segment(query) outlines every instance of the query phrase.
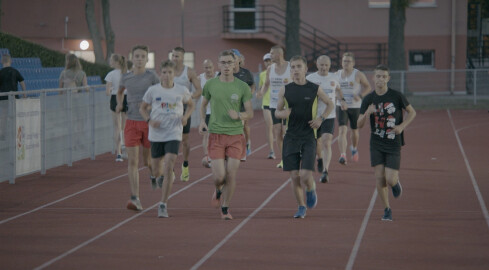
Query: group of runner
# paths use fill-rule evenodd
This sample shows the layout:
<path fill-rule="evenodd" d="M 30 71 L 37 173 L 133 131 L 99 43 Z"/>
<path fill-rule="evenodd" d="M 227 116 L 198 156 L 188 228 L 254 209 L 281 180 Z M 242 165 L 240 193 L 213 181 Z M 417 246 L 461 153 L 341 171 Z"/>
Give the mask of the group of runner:
<path fill-rule="evenodd" d="M 368 117 L 371 127 L 371 164 L 374 168 L 378 191 L 385 206 L 383 220 L 393 220 L 388 200 L 387 185 L 391 186 L 395 197 L 399 197 L 402 192 L 398 174 L 400 163 L 400 148 L 403 143 L 402 131 L 415 118 L 415 111 L 402 94 L 387 87 L 390 71 L 382 65 L 375 68 L 374 77 L 375 91 L 371 91 L 371 87 L 364 73 L 354 68 L 355 60 L 352 53 L 344 53 L 342 60 L 342 69 L 335 73 L 330 72 L 331 61 L 328 56 L 322 54 L 316 61 L 318 72 L 307 75 L 307 60 L 301 56 L 294 56 L 288 62 L 284 58 L 284 50 L 279 46 L 274 46 L 263 58 L 266 70 L 261 73 L 256 96 L 263 99 L 262 105 L 269 151 L 267 158 L 275 159 L 277 153 L 281 160 L 276 166 L 290 173 L 293 190 L 298 206 L 293 218 L 305 218 L 306 209 L 315 207 L 318 201 L 313 173 L 317 161 L 317 169 L 321 173 L 320 182 L 329 183 L 329 167 L 332 155 L 331 147 L 335 121 L 338 117 L 339 130 L 338 143 L 340 151 L 339 163 L 347 165 L 347 127 L 348 121 L 351 129 L 351 161 L 358 162 L 359 127 L 363 127 Z M 162 188 L 162 197 L 158 209 L 158 217 L 168 217 L 168 200 L 175 176 L 173 168 L 181 143 L 183 155 L 182 173 L 179 180 L 188 181 L 190 177 L 188 157 L 190 150 L 188 140 L 192 112 L 195 107 L 195 100 L 201 97 L 199 132 L 203 135 L 204 156 L 203 165 L 212 168 L 215 187 L 210 204 L 220 209 L 221 219 L 232 220 L 229 207 L 236 185 L 236 173 L 241 163 L 251 151 L 251 134 L 248 122 L 253 116 L 251 100 L 256 88 L 252 74 L 243 67 L 244 56 L 237 50 L 226 50 L 219 53 L 216 72 L 212 60 L 206 59 L 203 63 L 204 73 L 197 75 L 194 70 L 183 64 L 184 49 L 180 47 L 173 48 L 171 60 L 162 61 L 159 76 L 145 68 L 149 49 L 145 46 L 135 46 L 132 51 L 133 68 L 130 72 L 122 74 L 115 96 L 116 102 L 115 112 L 127 111 L 124 138 L 128 162 L 128 174 L 131 190 L 131 196 L 126 208 L 139 211 L 143 209 L 139 197 L 139 148 L 142 144 L 143 161 L 150 171 L 152 188 Z M 403 110 L 408 112 L 403 122 Z M 276 153 L 274 143 L 278 146 Z"/>

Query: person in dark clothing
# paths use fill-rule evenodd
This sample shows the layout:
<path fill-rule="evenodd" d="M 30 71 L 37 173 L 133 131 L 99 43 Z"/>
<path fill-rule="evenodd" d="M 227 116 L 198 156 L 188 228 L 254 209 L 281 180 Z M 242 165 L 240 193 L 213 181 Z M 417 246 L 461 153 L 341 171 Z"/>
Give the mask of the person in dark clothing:
<path fill-rule="evenodd" d="M 3 67 L 0 71 L 0 92 L 9 92 L 18 90 L 18 83 L 20 83 L 22 90 L 26 92 L 26 89 L 23 77 L 17 69 L 11 67 L 11 56 L 7 54 L 3 54 L 1 60 Z M 9 96 L 0 96 L 0 100 L 7 100 Z M 20 98 L 17 95 L 16 98 Z"/>
<path fill-rule="evenodd" d="M 385 65 L 380 65 L 375 68 L 373 80 L 376 89 L 363 99 L 360 110 L 360 114 L 357 123 L 358 128 L 362 128 L 369 118 L 371 130 L 370 146 L 371 166 L 374 167 L 374 171 L 377 184 L 377 190 L 384 206 L 384 214 L 381 220 L 388 221 L 392 221 L 392 212 L 389 204 L 387 184 L 391 187 L 394 198 L 401 197 L 402 189 L 399 179 L 400 159 L 401 148 L 404 144 L 403 130 L 415 119 L 416 112 L 403 94 L 392 89 L 388 88 L 387 84 L 390 78 L 389 70 Z M 403 114 L 405 110 L 407 112 L 405 120 Z"/>
<path fill-rule="evenodd" d="M 20 83 L 22 90 L 25 91 L 26 89 L 23 77 L 17 69 L 11 67 L 11 56 L 7 54 L 3 54 L 1 60 L 3 67 L 0 71 L 0 92 L 10 92 L 18 90 L 18 83 Z M 7 126 L 8 96 L 0 96 L 0 140 L 5 140 L 6 132 L 7 128 L 4 128 Z M 17 94 L 14 98 L 20 98 Z M 26 97 L 25 93 L 22 97 Z"/>
<path fill-rule="evenodd" d="M 290 61 L 290 69 L 291 77 L 293 81 L 282 88 L 278 95 L 278 102 L 275 116 L 282 119 L 287 118 L 288 127 L 284 137 L 282 155 L 284 171 L 289 171 L 292 181 L 293 191 L 299 206 L 294 218 L 304 218 L 306 214 L 306 208 L 314 208 L 317 203 L 317 197 L 315 189 L 315 183 L 312 174 L 314 168 L 316 153 L 316 130 L 328 116 L 334 108 L 334 103 L 318 85 L 306 80 L 307 66 L 307 62 L 305 58 L 301 56 L 293 56 Z M 324 111 L 317 117 L 317 108 L 318 98 L 327 105 Z M 306 188 L 306 202 L 304 201 L 303 186 Z"/>

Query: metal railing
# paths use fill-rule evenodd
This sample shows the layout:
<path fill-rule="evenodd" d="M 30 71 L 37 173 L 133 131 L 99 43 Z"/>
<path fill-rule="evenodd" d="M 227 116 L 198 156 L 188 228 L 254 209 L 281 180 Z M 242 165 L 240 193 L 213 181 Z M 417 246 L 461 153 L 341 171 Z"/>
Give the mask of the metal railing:
<path fill-rule="evenodd" d="M 112 117 L 108 108 L 110 98 L 105 93 L 105 85 L 99 85 L 68 89 L 57 89 L 35 90 L 23 92 L 16 92 L 0 93 L 0 96 L 8 96 L 8 100 L 0 100 L 0 126 L 3 130 L 0 136 L 0 182 L 8 180 L 13 184 L 16 177 L 23 175 L 16 172 L 19 147 L 22 143 L 18 140 L 23 140 L 21 130 L 16 123 L 19 113 L 17 112 L 15 96 L 39 94 L 39 97 L 27 98 L 31 100 L 37 100 L 40 104 L 40 111 L 35 113 L 40 115 L 40 127 L 39 134 L 28 134 L 29 137 L 37 138 L 40 151 L 40 169 L 28 173 L 39 172 L 44 175 L 48 169 L 63 165 L 72 166 L 73 162 L 87 158 L 94 160 L 97 155 L 113 151 L 113 141 L 112 137 L 113 128 Z M 50 95 L 50 93 L 60 93 L 57 95 Z M 36 147 L 35 143 L 32 147 Z"/>
<path fill-rule="evenodd" d="M 329 35 L 312 25 L 301 20 L 299 30 L 301 48 L 305 57 L 312 63 L 318 56 L 323 54 L 328 55 L 331 59 L 333 69 L 339 68 L 341 63 L 341 56 L 344 52 L 349 51 L 355 53 L 357 67 L 361 68 L 374 66 L 380 63 L 385 63 L 387 58 L 387 43 L 344 43 Z M 232 33 L 236 34 L 245 33 L 262 33 L 270 35 L 274 41 L 283 46 L 285 38 L 285 11 L 277 6 L 273 5 L 259 5 L 251 9 L 237 9 L 230 5 L 226 5 L 222 7 L 223 17 L 223 33 Z M 241 13 L 248 15 L 243 16 L 236 16 Z"/>

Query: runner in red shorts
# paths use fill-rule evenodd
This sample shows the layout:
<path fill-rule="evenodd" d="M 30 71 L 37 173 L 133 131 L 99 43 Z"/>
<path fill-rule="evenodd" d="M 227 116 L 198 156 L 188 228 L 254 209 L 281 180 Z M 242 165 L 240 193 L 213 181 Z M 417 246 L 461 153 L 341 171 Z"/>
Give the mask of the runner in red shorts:
<path fill-rule="evenodd" d="M 139 111 L 139 107 L 143 97 L 148 88 L 153 85 L 159 83 L 159 78 L 153 71 L 146 70 L 145 66 L 148 61 L 148 46 L 139 45 L 132 48 L 132 54 L 133 68 L 131 72 L 123 74 L 121 79 L 117 96 L 117 102 L 116 113 L 119 113 L 123 107 L 123 102 L 124 90 L 127 90 L 127 103 L 128 107 L 126 124 L 124 131 L 124 137 L 126 149 L 128 157 L 128 175 L 131 191 L 131 197 L 127 205 L 128 209 L 139 211 L 143 209 L 139 197 L 139 146 L 143 145 L 143 159 L 144 165 L 150 169 L 151 175 L 153 175 L 150 164 L 150 143 L 148 139 L 148 124 Z"/>
<path fill-rule="evenodd" d="M 250 120 L 253 116 L 253 111 L 251 101 L 252 95 L 250 89 L 247 84 L 233 76 L 233 70 L 236 59 L 234 54 L 230 51 L 222 51 L 219 56 L 218 66 L 221 73 L 218 77 L 208 80 L 204 87 L 201 108 L 201 119 L 199 127 L 199 131 L 202 135 L 207 129 L 210 134 L 209 137 L 208 152 L 211 159 L 211 167 L 213 172 L 216 189 L 212 197 L 212 205 L 216 207 L 221 206 L 221 218 L 225 220 L 233 219 L 228 208 L 236 186 L 236 174 L 240 164 L 240 160 L 246 156 L 246 144 L 243 132 L 243 125 L 242 120 Z M 211 114 L 208 128 L 205 122 L 205 113 L 206 107 L 209 101 L 211 101 Z M 245 112 L 240 112 L 241 104 L 244 104 Z"/>

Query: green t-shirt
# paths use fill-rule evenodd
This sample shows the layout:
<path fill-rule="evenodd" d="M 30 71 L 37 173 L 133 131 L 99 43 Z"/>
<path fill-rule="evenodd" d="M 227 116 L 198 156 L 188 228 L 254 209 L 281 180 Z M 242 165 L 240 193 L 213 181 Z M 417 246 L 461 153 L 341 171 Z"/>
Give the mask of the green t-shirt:
<path fill-rule="evenodd" d="M 249 86 L 244 82 L 236 78 L 231 82 L 224 82 L 220 81 L 219 77 L 209 79 L 206 83 L 203 90 L 203 95 L 211 104 L 211 112 L 208 129 L 210 133 L 231 135 L 243 134 L 243 125 L 241 120 L 232 120 L 228 113 L 228 110 L 233 110 L 239 113 L 241 105 L 252 98 L 252 95 Z"/>

